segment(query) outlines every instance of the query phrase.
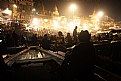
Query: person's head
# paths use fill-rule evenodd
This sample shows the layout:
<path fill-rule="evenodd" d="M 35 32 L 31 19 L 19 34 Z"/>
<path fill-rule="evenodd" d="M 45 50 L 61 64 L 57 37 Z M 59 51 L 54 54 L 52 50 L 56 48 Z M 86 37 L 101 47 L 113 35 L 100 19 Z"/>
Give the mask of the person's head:
<path fill-rule="evenodd" d="M 91 37 L 91 36 L 87 30 L 83 31 L 83 29 L 79 34 L 78 39 L 79 37 L 79 42 L 89 42 Z"/>
<path fill-rule="evenodd" d="M 63 36 L 62 32 L 60 30 L 58 33 L 59 36 Z"/>
<path fill-rule="evenodd" d="M 34 35 L 37 36 L 37 34 Z"/>
<path fill-rule="evenodd" d="M 67 36 L 70 36 L 70 33 L 67 33 Z"/>
<path fill-rule="evenodd" d="M 44 37 L 47 37 L 49 35 L 45 34 Z"/>
<path fill-rule="evenodd" d="M 77 26 L 75 26 L 75 29 L 77 29 Z"/>

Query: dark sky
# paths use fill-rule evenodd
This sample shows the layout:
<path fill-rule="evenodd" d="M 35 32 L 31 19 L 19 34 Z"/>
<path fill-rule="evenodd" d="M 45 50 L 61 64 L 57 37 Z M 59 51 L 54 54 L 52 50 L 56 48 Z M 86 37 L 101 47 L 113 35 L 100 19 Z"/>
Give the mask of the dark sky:
<path fill-rule="evenodd" d="M 64 15 L 69 16 L 69 15 L 71 12 L 69 11 L 69 7 L 71 3 L 73 3 L 77 4 L 77 7 L 78 5 L 76 12 L 75 10 L 76 15 L 83 16 L 87 16 L 93 13 L 94 10 L 97 11 L 101 10 L 105 12 L 105 15 L 107 15 L 115 19 L 116 20 L 121 20 L 121 0 L 43 0 L 45 7 L 46 10 L 53 10 L 54 5 L 55 3 L 58 7 L 60 15 Z M 37 5 L 38 3 L 39 5 L 42 0 L 35 0 L 36 2 L 35 4 Z"/>

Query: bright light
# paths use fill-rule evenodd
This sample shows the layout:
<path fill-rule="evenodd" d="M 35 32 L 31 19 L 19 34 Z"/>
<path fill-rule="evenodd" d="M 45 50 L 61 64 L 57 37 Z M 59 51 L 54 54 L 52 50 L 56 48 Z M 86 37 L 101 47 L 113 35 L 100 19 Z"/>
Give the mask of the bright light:
<path fill-rule="evenodd" d="M 33 7 L 32 11 L 36 11 L 35 7 L 34 9 Z"/>
<path fill-rule="evenodd" d="M 33 29 L 29 26 L 27 27 L 26 25 L 26 30 L 28 30 Z"/>
<path fill-rule="evenodd" d="M 39 25 L 40 21 L 38 18 L 33 18 L 32 23 L 32 25 L 36 26 Z"/>
<path fill-rule="evenodd" d="M 15 8 L 17 8 L 17 5 L 15 4 L 12 6 Z"/>
<path fill-rule="evenodd" d="M 72 18 L 74 19 L 75 15 L 75 11 L 77 7 L 76 6 L 75 4 L 71 4 L 70 7 L 71 12 L 72 10 L 72 16 L 73 14 Z"/>
<path fill-rule="evenodd" d="M 88 25 L 92 27 L 93 25 L 94 24 L 90 24 Z"/>
<path fill-rule="evenodd" d="M 28 24 L 24 24 L 24 25 L 26 28 Z"/>
<path fill-rule="evenodd" d="M 99 18 L 96 18 L 96 21 L 99 22 L 100 21 Z"/>
<path fill-rule="evenodd" d="M 10 17 L 12 13 L 12 11 L 7 8 L 2 12 L 9 15 Z"/>
<path fill-rule="evenodd" d="M 48 19 L 44 19 L 44 22 L 48 22 Z"/>
<path fill-rule="evenodd" d="M 3 41 L 1 40 L 0 40 L 1 43 Z"/>
<path fill-rule="evenodd" d="M 74 23 L 72 22 L 70 22 L 67 24 L 68 28 L 67 26 L 67 31 L 71 32 L 72 33 L 75 27 Z"/>
<path fill-rule="evenodd" d="M 94 30 L 97 30 L 95 31 L 99 30 L 98 24 L 97 26 L 96 24 Z"/>
<path fill-rule="evenodd" d="M 83 24 L 83 30 L 88 30 L 88 25 L 87 24 Z"/>
<path fill-rule="evenodd" d="M 74 11 L 77 7 L 75 6 L 77 5 L 73 4 L 70 6 L 70 9 Z"/>
<path fill-rule="evenodd" d="M 53 21 L 53 25 L 54 27 L 58 27 L 59 25 L 57 21 Z"/>
<path fill-rule="evenodd" d="M 101 17 L 105 14 L 101 11 L 97 13 L 98 18 L 99 17 Z"/>
<path fill-rule="evenodd" d="M 34 26 L 33 28 L 36 32 L 37 30 L 38 32 L 39 28 L 38 26 Z"/>
<path fill-rule="evenodd" d="M 79 26 L 80 24 L 80 20 L 78 19 L 77 18 L 74 22 L 75 27 L 76 26 Z"/>

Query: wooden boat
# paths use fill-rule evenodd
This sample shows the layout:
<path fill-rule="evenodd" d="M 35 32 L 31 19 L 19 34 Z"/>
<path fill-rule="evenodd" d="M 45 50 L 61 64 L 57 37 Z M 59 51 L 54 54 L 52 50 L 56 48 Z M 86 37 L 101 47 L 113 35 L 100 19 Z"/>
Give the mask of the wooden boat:
<path fill-rule="evenodd" d="M 35 47 L 30 47 L 16 54 L 5 60 L 5 63 L 12 68 L 13 68 L 12 71 L 8 71 L 9 73 L 9 80 L 7 80 L 8 81 L 10 80 L 15 81 L 62 81 L 64 80 L 59 73 L 58 74 L 61 65 L 64 59 L 63 55 L 55 53 L 51 51 L 42 49 L 43 48 Z M 93 81 L 120 81 L 121 79 L 120 77 L 98 66 L 95 66 L 93 73 L 94 77 L 93 75 Z M 80 81 L 78 80 L 76 79 L 76 81 Z"/>

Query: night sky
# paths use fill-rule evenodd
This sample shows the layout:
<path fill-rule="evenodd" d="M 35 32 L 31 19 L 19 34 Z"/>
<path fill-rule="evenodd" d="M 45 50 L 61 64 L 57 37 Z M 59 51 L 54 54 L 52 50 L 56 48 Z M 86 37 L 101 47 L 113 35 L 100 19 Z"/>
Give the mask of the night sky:
<path fill-rule="evenodd" d="M 77 10 L 75 12 L 76 15 L 81 16 L 87 16 L 93 13 L 94 9 L 96 11 L 104 11 L 105 15 L 109 16 L 115 19 L 116 20 L 121 20 L 121 0 L 43 0 L 45 7 L 46 10 L 51 10 L 52 12 L 54 5 L 55 4 L 56 4 L 58 8 L 60 15 L 62 15 L 69 16 L 71 12 L 69 9 L 70 4 L 73 3 L 77 4 Z M 35 4 L 37 5 L 41 3 L 42 0 L 35 0 Z"/>

